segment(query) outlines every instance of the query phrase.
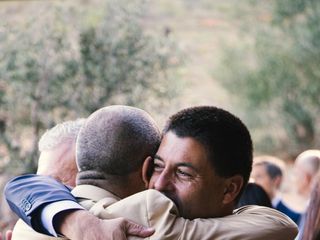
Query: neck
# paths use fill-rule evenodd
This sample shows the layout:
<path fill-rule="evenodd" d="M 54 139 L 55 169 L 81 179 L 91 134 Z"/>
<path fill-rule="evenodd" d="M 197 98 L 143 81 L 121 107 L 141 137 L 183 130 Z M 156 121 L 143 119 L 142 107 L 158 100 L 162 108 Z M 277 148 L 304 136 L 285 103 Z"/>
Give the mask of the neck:
<path fill-rule="evenodd" d="M 234 205 L 229 205 L 231 206 L 227 206 L 224 210 L 221 215 L 221 217 L 227 216 L 232 214 L 234 209 Z"/>
<path fill-rule="evenodd" d="M 108 191 L 119 197 L 121 197 L 120 190 L 119 192 L 120 187 L 117 188 L 113 187 L 114 184 L 111 183 L 114 182 L 109 179 L 111 178 L 107 178 L 106 175 L 101 173 L 102 172 L 94 171 L 82 171 L 77 174 L 77 179 L 76 184 L 79 185 L 91 185 L 96 186 L 103 189 Z"/>
<path fill-rule="evenodd" d="M 78 173 L 77 178 L 77 185 L 84 185 L 84 184 L 96 186 L 112 193 L 120 198 L 124 198 L 143 190 L 143 183 L 142 180 L 140 185 L 139 182 L 135 181 L 129 176 L 119 176 L 111 175 L 113 176 L 108 175 L 95 171 L 83 171 Z M 134 179 L 137 179 L 136 176 Z"/>

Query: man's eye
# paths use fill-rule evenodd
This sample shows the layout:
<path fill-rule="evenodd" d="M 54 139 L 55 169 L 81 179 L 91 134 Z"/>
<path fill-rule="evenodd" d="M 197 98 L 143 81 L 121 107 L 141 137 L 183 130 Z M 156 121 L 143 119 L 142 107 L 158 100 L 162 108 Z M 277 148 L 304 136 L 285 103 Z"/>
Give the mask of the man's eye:
<path fill-rule="evenodd" d="M 189 178 L 193 177 L 192 176 L 192 175 L 182 170 L 178 169 L 177 170 L 177 174 L 182 177 Z"/>
<path fill-rule="evenodd" d="M 154 164 L 154 170 L 157 171 L 162 171 L 164 167 L 162 165 L 155 163 Z"/>

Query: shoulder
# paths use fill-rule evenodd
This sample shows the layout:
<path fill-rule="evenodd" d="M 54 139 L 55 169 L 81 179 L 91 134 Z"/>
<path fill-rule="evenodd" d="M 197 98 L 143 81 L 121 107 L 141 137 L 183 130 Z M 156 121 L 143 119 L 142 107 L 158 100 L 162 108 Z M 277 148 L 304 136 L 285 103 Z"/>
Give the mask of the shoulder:
<path fill-rule="evenodd" d="M 246 219 L 246 220 L 254 225 L 260 226 L 264 226 L 265 230 L 269 229 L 272 230 L 272 236 L 277 236 L 277 233 L 284 237 L 284 232 L 287 237 L 282 239 L 288 239 L 293 238 L 297 235 L 298 231 L 297 226 L 290 218 L 281 212 L 271 208 L 259 206 L 255 206 L 251 205 L 252 206 L 245 206 L 235 210 L 233 216 L 237 216 L 241 215 L 242 221 Z"/>
<path fill-rule="evenodd" d="M 299 213 L 295 211 L 290 208 L 282 201 L 281 201 L 277 204 L 276 209 L 282 212 L 287 215 L 297 223 L 298 223 L 301 217 L 301 213 Z"/>
<path fill-rule="evenodd" d="M 168 198 L 157 190 L 150 189 L 135 194 L 123 199 L 115 204 L 112 205 L 113 208 L 116 205 L 122 205 L 129 206 L 133 209 L 141 209 L 142 207 L 146 209 L 149 213 L 157 213 L 169 210 L 172 213 L 178 214 L 178 210 L 173 201 Z"/>
<path fill-rule="evenodd" d="M 142 225 L 148 226 L 152 226 L 158 229 L 157 226 L 158 222 L 168 222 L 166 218 L 174 218 L 174 213 L 178 213 L 177 209 L 172 201 L 159 192 L 155 190 L 146 190 L 130 196 L 108 206 L 106 205 L 99 207 L 99 211 L 95 211 L 95 215 L 101 218 L 106 219 L 118 217 L 123 217 Z"/>

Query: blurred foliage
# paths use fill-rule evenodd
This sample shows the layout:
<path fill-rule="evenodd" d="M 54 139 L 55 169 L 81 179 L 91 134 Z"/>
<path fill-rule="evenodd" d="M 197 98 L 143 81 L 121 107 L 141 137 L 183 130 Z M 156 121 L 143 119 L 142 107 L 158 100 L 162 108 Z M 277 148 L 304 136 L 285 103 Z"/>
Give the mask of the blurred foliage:
<path fill-rule="evenodd" d="M 287 157 L 294 156 L 305 149 L 319 147 L 319 122 L 318 118 L 320 98 L 319 92 L 320 86 L 320 2 L 315 0 L 274 0 L 269 2 L 273 4 L 270 21 L 256 24 L 256 28 L 252 28 L 250 33 L 247 29 L 247 34 L 253 33 L 252 42 L 237 49 L 233 48 L 226 49 L 226 53 L 222 62 L 220 71 L 222 82 L 236 97 L 236 104 L 245 108 L 246 115 L 244 117 L 253 131 L 258 152 L 276 153 Z"/>
<path fill-rule="evenodd" d="M 14 21 L 5 21 L 0 29 L 0 151 L 3 157 L 9 154 L 9 159 L 1 161 L 8 163 L 7 169 L 17 173 L 35 171 L 38 156 L 37 143 L 40 135 L 44 130 L 66 119 L 86 116 L 100 107 L 110 104 L 128 104 L 148 109 L 165 105 L 165 99 L 175 95 L 173 85 L 169 84 L 177 62 L 176 49 L 173 41 L 161 34 L 151 37 L 143 29 L 144 1 L 108 1 L 106 5 L 95 9 L 88 4 L 69 4 L 49 3 L 54 5 L 49 8 L 45 7 L 38 9 L 39 13 L 34 15 L 27 11 L 22 17 L 23 21 L 18 23 Z"/>

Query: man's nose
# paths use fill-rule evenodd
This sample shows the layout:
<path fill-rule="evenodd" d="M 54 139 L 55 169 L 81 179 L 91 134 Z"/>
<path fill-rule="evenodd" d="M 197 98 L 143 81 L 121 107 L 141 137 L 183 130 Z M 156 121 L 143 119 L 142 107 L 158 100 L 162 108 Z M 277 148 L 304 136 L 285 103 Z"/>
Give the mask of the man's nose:
<path fill-rule="evenodd" d="M 165 192 L 172 191 L 173 189 L 173 178 L 171 173 L 167 171 L 163 171 L 156 180 L 154 184 L 154 189 L 155 189 L 161 192 Z"/>

